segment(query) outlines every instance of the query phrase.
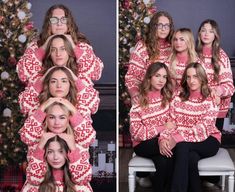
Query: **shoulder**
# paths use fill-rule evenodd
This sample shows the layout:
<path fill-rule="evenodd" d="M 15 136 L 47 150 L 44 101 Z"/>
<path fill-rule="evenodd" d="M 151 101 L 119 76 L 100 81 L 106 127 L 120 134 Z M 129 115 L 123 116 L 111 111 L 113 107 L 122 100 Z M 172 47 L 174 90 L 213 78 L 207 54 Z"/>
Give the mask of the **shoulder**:
<path fill-rule="evenodd" d="M 78 47 L 82 49 L 93 49 L 93 47 L 87 43 L 85 42 L 79 42 L 77 43 L 77 47 Z"/>

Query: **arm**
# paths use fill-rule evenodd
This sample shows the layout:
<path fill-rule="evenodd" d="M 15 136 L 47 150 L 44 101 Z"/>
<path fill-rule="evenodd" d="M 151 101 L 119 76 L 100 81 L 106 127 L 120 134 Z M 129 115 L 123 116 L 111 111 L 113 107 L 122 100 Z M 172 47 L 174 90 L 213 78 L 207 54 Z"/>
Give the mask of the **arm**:
<path fill-rule="evenodd" d="M 128 89 L 129 93 L 132 98 L 137 95 L 139 94 L 139 89 L 138 87 L 142 80 L 144 76 L 146 71 L 148 58 L 148 54 L 145 46 L 143 42 L 141 41 L 139 41 L 136 45 L 134 50 L 133 51 L 130 55 L 130 57 L 128 69 L 127 73 L 125 77 L 125 84 Z"/>

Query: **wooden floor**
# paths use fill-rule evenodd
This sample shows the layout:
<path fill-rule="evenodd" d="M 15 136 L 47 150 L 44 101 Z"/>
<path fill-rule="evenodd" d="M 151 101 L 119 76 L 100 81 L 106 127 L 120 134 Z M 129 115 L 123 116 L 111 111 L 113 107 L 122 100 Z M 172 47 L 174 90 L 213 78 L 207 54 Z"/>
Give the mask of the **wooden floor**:
<path fill-rule="evenodd" d="M 119 151 L 119 191 L 122 192 L 128 192 L 128 163 L 132 156 L 133 150 L 132 148 L 120 148 Z M 222 190 L 218 187 L 220 186 L 215 186 L 213 187 L 209 187 L 211 188 L 204 187 L 203 192 L 222 192 Z M 137 185 L 136 188 L 135 192 L 152 192 L 152 189 L 150 188 L 143 188 Z M 233 160 L 234 162 L 235 160 L 235 149 L 228 149 L 229 152 Z M 225 192 L 227 191 L 225 188 Z"/>

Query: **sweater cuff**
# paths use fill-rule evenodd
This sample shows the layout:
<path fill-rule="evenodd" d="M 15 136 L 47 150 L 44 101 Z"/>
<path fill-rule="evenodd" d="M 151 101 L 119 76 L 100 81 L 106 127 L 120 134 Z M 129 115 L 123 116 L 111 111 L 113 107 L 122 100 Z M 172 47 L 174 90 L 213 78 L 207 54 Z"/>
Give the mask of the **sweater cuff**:
<path fill-rule="evenodd" d="M 223 88 L 221 86 L 217 86 L 219 87 L 216 87 L 216 95 L 220 96 L 219 97 L 223 96 L 224 91 L 225 92 Z"/>
<path fill-rule="evenodd" d="M 46 113 L 45 113 L 39 109 L 37 109 L 34 113 L 33 115 L 35 119 L 39 122 L 43 122 L 46 116 Z"/>
<path fill-rule="evenodd" d="M 176 142 L 177 143 L 184 141 L 184 139 L 180 134 L 176 133 L 171 135 L 172 137 Z"/>
<path fill-rule="evenodd" d="M 74 49 L 74 53 L 76 58 L 78 59 L 82 56 L 83 52 L 83 51 L 77 44 L 76 47 Z"/>
<path fill-rule="evenodd" d="M 77 147 L 76 149 L 68 153 L 68 157 L 70 161 L 70 163 L 73 163 L 77 161 L 80 157 L 80 151 Z"/>
<path fill-rule="evenodd" d="M 166 129 L 166 127 L 164 126 L 161 126 L 157 127 L 158 134 L 159 133 Z"/>
<path fill-rule="evenodd" d="M 35 54 L 38 60 L 41 61 L 42 61 L 45 56 L 45 50 L 42 48 L 38 48 L 37 50 L 36 48 Z"/>
<path fill-rule="evenodd" d="M 70 118 L 70 122 L 73 128 L 74 127 L 78 125 L 83 121 L 83 116 L 79 113 L 81 112 L 76 111 L 78 112 L 76 113 L 71 117 Z"/>
<path fill-rule="evenodd" d="M 78 78 L 76 82 L 76 86 L 78 91 L 79 92 L 85 88 L 85 86 L 80 78 Z"/>
<path fill-rule="evenodd" d="M 134 97 L 139 95 L 139 89 L 137 88 L 131 88 L 130 90 L 129 88 L 129 93 L 131 97 L 131 98 L 135 98 Z"/>
<path fill-rule="evenodd" d="M 41 78 L 38 78 L 34 84 L 33 85 L 33 86 L 37 93 L 41 93 L 41 92 L 43 88 Z"/>
<path fill-rule="evenodd" d="M 33 155 L 36 159 L 41 160 L 45 159 L 44 158 L 44 153 L 45 153 L 44 149 L 40 149 L 37 145 L 37 147 L 34 152 Z"/>

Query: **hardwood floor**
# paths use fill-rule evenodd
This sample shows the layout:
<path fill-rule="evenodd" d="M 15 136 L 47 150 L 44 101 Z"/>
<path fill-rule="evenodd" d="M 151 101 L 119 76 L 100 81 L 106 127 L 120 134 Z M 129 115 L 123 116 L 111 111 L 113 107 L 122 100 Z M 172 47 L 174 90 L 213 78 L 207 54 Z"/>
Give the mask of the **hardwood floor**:
<path fill-rule="evenodd" d="M 119 191 L 122 192 L 128 192 L 128 163 L 132 156 L 133 150 L 132 148 L 120 148 L 119 151 Z M 214 186 L 212 187 L 205 187 L 203 188 L 203 192 L 222 192 L 222 191 L 218 186 Z M 152 189 L 150 188 L 143 188 L 137 185 L 136 188 L 135 192 L 152 192 Z M 228 149 L 229 152 L 233 160 L 234 162 L 235 160 L 235 149 Z M 225 188 L 225 192 L 227 191 Z"/>

